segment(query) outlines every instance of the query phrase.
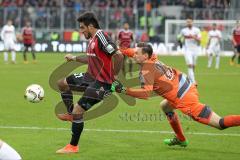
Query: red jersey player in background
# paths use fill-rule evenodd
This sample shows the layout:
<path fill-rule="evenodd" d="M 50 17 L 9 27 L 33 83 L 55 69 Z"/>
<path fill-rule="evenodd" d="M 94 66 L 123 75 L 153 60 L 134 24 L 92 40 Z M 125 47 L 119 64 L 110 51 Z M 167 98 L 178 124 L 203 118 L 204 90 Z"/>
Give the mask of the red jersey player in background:
<path fill-rule="evenodd" d="M 33 30 L 31 26 L 31 23 L 28 21 L 25 26 L 22 30 L 22 35 L 24 47 L 23 57 L 24 59 L 24 63 L 26 64 L 28 63 L 26 54 L 29 48 L 31 48 L 31 51 L 33 59 L 33 63 L 36 63 L 36 58 L 34 48 L 34 43 Z"/>
<path fill-rule="evenodd" d="M 238 65 L 240 65 L 240 24 L 239 19 L 236 23 L 236 27 L 233 29 L 232 34 L 232 42 L 235 49 L 234 55 L 232 57 L 230 63 L 230 65 L 234 65 L 234 60 L 237 55 L 238 57 Z"/>
<path fill-rule="evenodd" d="M 130 48 L 132 43 L 133 43 L 134 39 L 133 37 L 133 33 L 130 29 L 129 31 L 129 24 L 126 22 L 125 22 L 123 27 L 124 28 L 120 30 L 117 37 L 119 42 L 119 47 L 122 48 Z M 126 76 L 126 62 L 127 56 L 124 56 L 124 59 L 122 69 L 124 76 Z M 131 77 L 132 75 L 132 61 L 129 57 L 129 73 Z"/>

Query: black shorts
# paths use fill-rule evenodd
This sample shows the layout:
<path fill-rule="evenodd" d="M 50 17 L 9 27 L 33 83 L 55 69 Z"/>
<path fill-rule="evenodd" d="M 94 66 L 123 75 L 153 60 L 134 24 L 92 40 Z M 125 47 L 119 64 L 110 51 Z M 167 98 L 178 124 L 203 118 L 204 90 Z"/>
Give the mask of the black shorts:
<path fill-rule="evenodd" d="M 33 46 L 31 45 L 33 44 L 24 44 L 24 46 L 28 48 Z"/>
<path fill-rule="evenodd" d="M 72 91 L 84 92 L 83 96 L 82 96 L 78 102 L 78 103 L 83 109 L 87 111 L 88 110 L 94 105 L 101 101 L 105 97 L 111 94 L 111 84 L 104 83 L 94 79 L 87 73 L 80 73 L 78 74 L 73 74 L 66 78 L 66 80 L 69 86 Z"/>
<path fill-rule="evenodd" d="M 236 51 L 240 54 L 240 44 L 236 46 L 235 47 Z"/>

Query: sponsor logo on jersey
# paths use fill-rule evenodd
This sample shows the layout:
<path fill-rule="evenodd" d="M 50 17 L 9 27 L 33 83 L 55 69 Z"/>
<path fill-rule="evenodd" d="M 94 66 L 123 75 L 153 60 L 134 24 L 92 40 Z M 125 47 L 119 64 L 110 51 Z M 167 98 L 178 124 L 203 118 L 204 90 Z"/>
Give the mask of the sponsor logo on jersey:
<path fill-rule="evenodd" d="M 95 57 L 97 55 L 94 53 L 87 53 L 87 56 L 90 56 Z"/>
<path fill-rule="evenodd" d="M 114 49 L 112 45 L 110 44 L 109 43 L 106 47 L 106 49 L 108 52 L 109 53 L 115 52 L 114 51 Z"/>

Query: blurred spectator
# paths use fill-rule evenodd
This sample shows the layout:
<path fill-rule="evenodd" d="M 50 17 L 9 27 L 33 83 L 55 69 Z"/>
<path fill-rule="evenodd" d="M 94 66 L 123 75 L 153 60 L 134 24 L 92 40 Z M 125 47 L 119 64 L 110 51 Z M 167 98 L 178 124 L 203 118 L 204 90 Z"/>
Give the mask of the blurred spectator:
<path fill-rule="evenodd" d="M 95 12 L 101 24 L 100 24 L 102 28 L 106 28 L 112 31 L 122 26 L 123 22 L 128 22 L 131 29 L 135 28 L 140 30 L 147 29 L 147 31 L 151 40 L 157 38 L 157 36 L 164 33 L 164 27 L 165 19 L 177 19 L 174 16 L 170 17 L 166 14 L 161 12 L 161 7 L 166 6 L 182 6 L 177 8 L 183 8 L 178 18 L 185 19 L 190 16 L 191 17 L 199 19 L 222 19 L 231 14 L 227 14 L 225 9 L 229 7 L 228 4 L 229 0 L 63 0 L 63 7 L 60 0 L 0 0 L 0 23 L 1 27 L 5 23 L 6 19 L 12 19 L 14 23 L 17 27 L 21 27 L 27 21 L 31 21 L 34 28 L 41 29 L 49 28 L 54 30 L 59 29 L 63 26 L 66 29 L 72 30 L 79 26 L 77 25 L 76 19 L 80 14 L 87 10 L 91 10 Z M 148 15 L 146 18 L 144 10 L 147 8 Z M 64 19 L 64 23 L 60 21 Z M 145 1 L 148 4 L 145 6 Z M 60 16 L 64 15 L 64 17 Z"/>
<path fill-rule="evenodd" d="M 78 42 L 80 38 L 80 34 L 78 30 L 76 28 L 72 33 L 71 37 L 71 41 L 74 42 Z"/>
<path fill-rule="evenodd" d="M 80 12 L 80 11 L 82 8 L 82 4 L 81 0 L 77 0 L 74 5 L 75 12 L 78 12 L 76 13 Z"/>
<path fill-rule="evenodd" d="M 55 32 L 51 32 L 50 39 L 52 41 L 56 41 L 60 39 L 60 37 L 59 33 Z"/>
<path fill-rule="evenodd" d="M 229 0 L 147 0 L 151 6 L 151 8 L 157 8 L 158 6 L 171 5 L 182 5 L 186 7 L 201 8 L 227 8 L 229 4 Z M 77 8 L 79 9 L 79 6 L 83 7 L 97 7 L 104 8 L 108 5 L 110 7 L 120 7 L 125 8 L 129 3 L 132 8 L 135 1 L 136 1 L 138 6 L 138 8 L 142 8 L 144 5 L 145 0 L 88 0 L 89 1 L 81 0 L 64 0 L 64 6 L 67 7 L 74 7 L 78 6 Z M 27 3 L 28 3 L 32 6 L 37 6 L 42 5 L 51 7 L 54 6 L 60 6 L 60 1 L 58 0 L 1 0 L 0 3 L 1 6 L 7 7 L 13 3 L 17 6 L 23 6 Z"/>

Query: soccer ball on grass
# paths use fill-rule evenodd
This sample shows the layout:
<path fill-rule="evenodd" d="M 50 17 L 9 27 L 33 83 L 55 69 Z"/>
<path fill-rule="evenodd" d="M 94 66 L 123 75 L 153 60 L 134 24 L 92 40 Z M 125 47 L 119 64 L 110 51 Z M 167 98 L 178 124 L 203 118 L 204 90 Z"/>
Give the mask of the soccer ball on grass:
<path fill-rule="evenodd" d="M 44 96 L 44 91 L 42 87 L 40 85 L 36 84 L 31 84 L 33 85 L 29 85 L 26 90 L 25 93 L 24 97 L 26 97 L 24 98 L 30 102 L 35 103 L 41 102 L 39 101 L 43 100 Z"/>

